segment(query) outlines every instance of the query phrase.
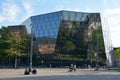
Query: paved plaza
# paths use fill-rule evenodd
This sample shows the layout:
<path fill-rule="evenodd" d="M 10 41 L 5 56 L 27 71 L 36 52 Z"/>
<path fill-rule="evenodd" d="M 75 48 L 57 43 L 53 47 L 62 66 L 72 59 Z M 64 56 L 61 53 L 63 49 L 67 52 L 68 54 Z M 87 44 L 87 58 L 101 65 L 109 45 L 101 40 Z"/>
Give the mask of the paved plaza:
<path fill-rule="evenodd" d="M 17 70 L 13 69 L 0 69 L 0 80 L 120 80 L 120 72 L 112 70 L 107 70 L 101 69 L 98 71 L 94 71 L 94 69 L 77 69 L 77 71 L 75 72 L 70 73 L 72 72 L 67 73 L 68 69 L 52 68 L 39 68 L 41 69 L 37 69 L 37 74 L 35 75 L 32 74 L 28 75 L 24 75 L 24 73 L 25 69 L 15 69 Z"/>

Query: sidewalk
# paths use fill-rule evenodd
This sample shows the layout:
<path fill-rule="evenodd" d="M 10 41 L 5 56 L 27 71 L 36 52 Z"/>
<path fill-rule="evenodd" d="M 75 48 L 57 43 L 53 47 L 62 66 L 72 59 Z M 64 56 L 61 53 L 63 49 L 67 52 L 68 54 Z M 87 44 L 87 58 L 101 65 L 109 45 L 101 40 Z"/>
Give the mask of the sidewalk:
<path fill-rule="evenodd" d="M 2 79 L 3 80 L 8 80 L 6 79 L 11 80 L 9 79 L 14 80 L 18 80 L 16 79 L 23 80 L 32 80 L 32 77 L 35 80 L 63 80 L 61 79 L 66 80 L 89 80 L 89 77 L 92 80 L 92 79 L 95 80 L 116 80 L 120 79 L 120 72 L 113 71 L 109 70 L 104 70 L 94 71 L 94 69 L 77 69 L 77 72 L 68 73 L 68 71 L 67 73 L 68 69 L 52 68 L 39 68 L 41 69 L 37 69 L 37 74 L 35 75 L 32 74 L 28 75 L 24 75 L 24 70 L 26 69 L 16 69 L 18 70 L 12 69 L 0 69 L 0 80 Z M 110 78 L 112 79 L 107 79 Z"/>

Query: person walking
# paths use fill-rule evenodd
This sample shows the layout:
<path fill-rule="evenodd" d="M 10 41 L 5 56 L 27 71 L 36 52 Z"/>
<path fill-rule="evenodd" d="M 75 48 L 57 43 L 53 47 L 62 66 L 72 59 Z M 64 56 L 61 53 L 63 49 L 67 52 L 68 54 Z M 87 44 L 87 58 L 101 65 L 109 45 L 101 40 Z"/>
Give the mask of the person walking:
<path fill-rule="evenodd" d="M 73 64 L 71 64 L 71 66 L 69 68 L 68 72 L 72 72 L 73 70 Z"/>
<path fill-rule="evenodd" d="M 75 72 L 76 72 L 77 67 L 75 63 L 73 66 L 74 73 Z"/>

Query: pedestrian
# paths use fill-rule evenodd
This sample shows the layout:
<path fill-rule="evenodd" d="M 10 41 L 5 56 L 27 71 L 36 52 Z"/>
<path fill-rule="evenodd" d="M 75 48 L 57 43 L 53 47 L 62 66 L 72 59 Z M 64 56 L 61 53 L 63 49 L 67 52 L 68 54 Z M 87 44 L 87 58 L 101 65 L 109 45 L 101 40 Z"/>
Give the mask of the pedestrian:
<path fill-rule="evenodd" d="M 29 68 L 28 71 L 31 72 L 32 72 L 31 68 Z"/>
<path fill-rule="evenodd" d="M 73 66 L 74 73 L 75 72 L 76 72 L 77 67 L 75 63 Z"/>
<path fill-rule="evenodd" d="M 24 74 L 25 75 L 29 75 L 30 73 L 26 67 Z"/>
<path fill-rule="evenodd" d="M 71 64 L 71 66 L 69 68 L 68 72 L 72 72 L 73 70 L 73 64 Z"/>

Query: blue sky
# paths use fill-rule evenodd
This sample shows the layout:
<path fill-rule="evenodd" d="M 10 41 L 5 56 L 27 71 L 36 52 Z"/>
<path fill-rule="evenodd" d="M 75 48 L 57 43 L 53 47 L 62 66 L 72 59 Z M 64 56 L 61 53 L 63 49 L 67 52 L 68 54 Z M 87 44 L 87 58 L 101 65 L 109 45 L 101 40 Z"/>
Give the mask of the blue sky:
<path fill-rule="evenodd" d="M 120 4 L 119 6 L 120 0 L 0 0 L 0 27 L 3 26 L 14 25 L 18 25 L 24 21 L 27 18 L 32 15 L 35 15 L 47 13 L 62 10 L 67 10 L 83 12 L 100 12 L 104 17 L 106 21 L 107 25 L 109 25 L 109 29 L 111 37 L 112 42 L 114 47 L 120 47 L 120 36 L 119 38 L 120 30 Z"/>

